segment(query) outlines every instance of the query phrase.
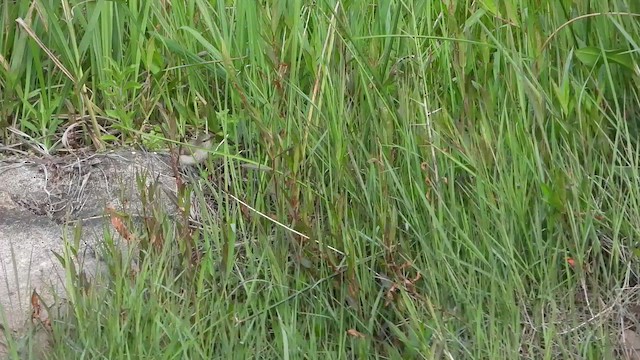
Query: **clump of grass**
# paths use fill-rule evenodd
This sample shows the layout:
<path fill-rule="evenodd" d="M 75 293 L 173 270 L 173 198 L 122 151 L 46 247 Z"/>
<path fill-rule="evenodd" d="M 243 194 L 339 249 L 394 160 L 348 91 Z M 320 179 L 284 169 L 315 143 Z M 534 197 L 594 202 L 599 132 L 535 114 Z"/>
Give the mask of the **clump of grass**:
<path fill-rule="evenodd" d="M 52 143 L 67 124 L 49 115 L 71 111 L 108 120 L 106 124 L 86 123 L 99 140 L 129 143 L 150 128 L 170 130 L 156 115 L 157 103 L 164 103 L 178 118 L 172 131 L 181 135 L 191 128 L 207 128 L 225 138 L 219 152 L 217 171 L 217 181 L 193 190 L 203 204 L 207 195 L 217 200 L 218 214 L 205 214 L 196 245 L 202 252 L 198 263 L 176 262 L 176 253 L 186 260 L 185 238 L 190 236 L 163 219 L 161 251 L 147 255 L 132 278 L 128 261 L 107 251 L 112 274 L 107 287 L 73 295 L 74 315 L 56 327 L 55 357 L 244 357 L 561 358 L 612 358 L 620 343 L 616 311 L 631 294 L 620 287 L 635 260 L 633 240 L 638 209 L 636 138 L 638 25 L 636 3 L 621 1 L 566 5 L 561 2 L 383 3 L 221 2 L 193 0 L 181 2 L 44 4 L 39 17 L 19 2 L 2 7 L 6 31 L 0 42 L 3 70 L 3 119 Z M 26 33 L 5 19 L 24 17 L 44 44 L 72 74 L 73 82 Z M 241 166 L 248 162 L 265 166 L 260 170 Z M 89 105 L 82 85 L 91 90 Z"/>

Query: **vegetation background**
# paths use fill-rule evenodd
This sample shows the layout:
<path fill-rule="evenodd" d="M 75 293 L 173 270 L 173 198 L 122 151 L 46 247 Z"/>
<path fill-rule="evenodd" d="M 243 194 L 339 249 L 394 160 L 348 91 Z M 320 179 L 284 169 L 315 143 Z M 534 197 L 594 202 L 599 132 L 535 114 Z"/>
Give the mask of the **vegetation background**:
<path fill-rule="evenodd" d="M 73 310 L 51 323 L 51 358 L 160 359 L 262 358 L 593 359 L 620 358 L 636 298 L 635 278 L 640 197 L 638 157 L 640 3 L 631 0 L 321 1 L 206 1 L 7 0 L 0 4 L 0 129 L 5 146 L 26 142 L 46 154 L 63 154 L 70 147 L 99 150 L 131 145 L 160 150 L 204 130 L 216 134 L 216 145 L 201 176 L 212 176 L 208 189 L 183 189 L 183 206 L 193 190 L 201 203 L 214 198 L 219 212 L 203 214 L 199 232 L 189 233 L 185 222 L 170 222 L 159 214 L 163 246 L 145 251 L 135 276 L 106 234 L 105 256 L 111 269 L 107 286 L 84 288 L 70 266 L 68 298 Z M 196 262 L 191 256 L 194 246 L 201 250 Z M 138 232 L 147 241 L 157 234 Z M 65 258 L 73 258 L 73 241 Z"/>

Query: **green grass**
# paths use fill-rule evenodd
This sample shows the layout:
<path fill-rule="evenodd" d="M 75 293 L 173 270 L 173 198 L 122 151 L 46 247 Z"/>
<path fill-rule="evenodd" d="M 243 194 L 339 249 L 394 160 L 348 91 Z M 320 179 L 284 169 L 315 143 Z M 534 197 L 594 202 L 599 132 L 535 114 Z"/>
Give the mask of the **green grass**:
<path fill-rule="evenodd" d="M 227 139 L 211 160 L 225 169 L 219 180 L 195 191 L 201 201 L 208 192 L 221 204 L 219 214 L 206 216 L 197 244 L 204 254 L 196 266 L 189 265 L 189 242 L 182 224 L 165 223 L 162 250 L 149 250 L 135 275 L 108 240 L 104 251 L 112 273 L 105 287 L 68 288 L 72 311 L 54 323 L 51 357 L 104 359 L 239 358 L 615 359 L 621 331 L 620 312 L 636 292 L 622 287 L 628 271 L 633 269 L 640 203 L 638 160 L 640 6 L 633 1 L 377 1 L 108 1 L 42 0 L 33 2 L 5 1 L 0 6 L 0 125 L 7 143 L 19 141 L 8 125 L 30 134 L 51 153 L 62 151 L 59 139 L 73 117 L 81 121 L 86 143 L 101 149 L 136 143 L 158 147 L 157 135 L 179 140 L 184 134 L 206 128 Z M 241 168 L 244 162 L 269 166 L 268 172 Z M 168 123 L 156 109 L 161 103 L 176 121 Z M 576 270 L 570 267 L 565 258 L 576 260 Z"/>

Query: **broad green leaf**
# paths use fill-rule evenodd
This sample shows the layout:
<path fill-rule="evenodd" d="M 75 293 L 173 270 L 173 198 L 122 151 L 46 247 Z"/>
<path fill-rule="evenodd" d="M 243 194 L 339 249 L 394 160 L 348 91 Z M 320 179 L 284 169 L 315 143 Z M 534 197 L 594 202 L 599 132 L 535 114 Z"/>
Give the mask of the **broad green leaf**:
<path fill-rule="evenodd" d="M 600 59 L 601 53 L 600 49 L 593 47 L 585 47 L 587 48 L 578 49 L 576 52 L 576 57 L 584 64 L 588 66 L 592 67 L 596 65 Z"/>
<path fill-rule="evenodd" d="M 515 6 L 516 2 L 506 1 L 504 3 L 506 10 L 506 14 L 508 19 L 511 23 L 513 25 L 520 27 L 520 25 L 518 13 L 516 5 Z"/>
<path fill-rule="evenodd" d="M 632 71 L 634 70 L 634 62 L 631 53 L 627 50 L 622 49 L 612 50 L 606 50 L 596 47 L 584 47 L 576 51 L 576 57 L 584 64 L 590 67 L 601 66 L 604 62 L 605 56 L 608 62 L 615 63 L 624 67 Z"/>
<path fill-rule="evenodd" d="M 499 12 L 498 7 L 495 1 L 493 0 L 481 0 L 481 3 L 486 10 L 494 16 L 498 16 Z"/>
<path fill-rule="evenodd" d="M 481 8 L 470 16 L 465 22 L 464 29 L 463 27 L 463 32 L 467 31 L 473 26 L 480 21 L 482 17 L 486 14 L 487 11 L 483 8 Z"/>

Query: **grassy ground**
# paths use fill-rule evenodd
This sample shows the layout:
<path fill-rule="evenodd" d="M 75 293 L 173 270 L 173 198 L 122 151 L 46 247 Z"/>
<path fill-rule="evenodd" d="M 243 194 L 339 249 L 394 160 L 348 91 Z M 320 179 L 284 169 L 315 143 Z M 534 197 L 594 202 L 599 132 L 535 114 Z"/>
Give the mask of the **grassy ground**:
<path fill-rule="evenodd" d="M 263 358 L 598 359 L 617 358 L 625 304 L 634 301 L 633 275 L 640 203 L 638 159 L 640 6 L 632 0 L 589 1 L 297 1 L 115 1 L 4 1 L 0 6 L 0 125 L 7 144 L 21 140 L 7 126 L 26 132 L 50 152 L 62 151 L 61 134 L 73 122 L 80 122 L 83 136 L 75 140 L 102 149 L 137 143 L 152 148 L 205 128 L 220 135 L 218 151 L 212 155 L 209 172 L 221 165 L 225 174 L 197 195 L 214 194 L 220 207 L 218 215 L 205 215 L 199 235 L 188 235 L 183 225 L 165 226 L 161 250 L 150 250 L 133 277 L 127 262 L 105 249 L 112 275 L 106 287 L 70 287 L 71 314 L 53 323 L 51 357 L 65 359 Z M 196 262 L 190 259 L 189 240 L 196 238 L 202 254 Z M 159 104 L 168 110 L 170 122 L 158 112 Z M 255 163 L 266 166 L 260 170 L 240 166 Z"/>

